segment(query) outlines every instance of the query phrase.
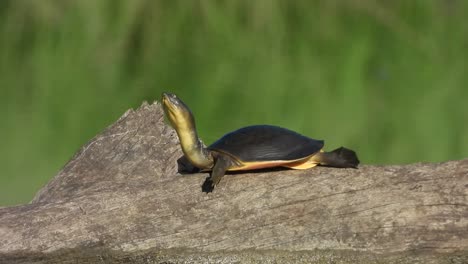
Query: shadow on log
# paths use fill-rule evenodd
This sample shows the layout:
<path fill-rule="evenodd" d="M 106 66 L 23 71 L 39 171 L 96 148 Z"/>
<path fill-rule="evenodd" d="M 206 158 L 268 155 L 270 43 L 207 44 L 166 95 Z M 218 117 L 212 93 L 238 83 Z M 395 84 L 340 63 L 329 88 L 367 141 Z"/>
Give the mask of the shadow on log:
<path fill-rule="evenodd" d="M 151 263 L 208 262 L 229 263 L 239 261 L 245 263 L 261 261 L 324 263 L 468 263 L 468 160 L 431 164 L 422 163 L 399 166 L 360 166 L 359 170 L 319 167 L 303 171 L 285 170 L 227 175 L 213 193 L 202 193 L 201 186 L 208 175 L 204 173 L 184 175 L 177 173 L 177 159 L 182 155 L 175 132 L 164 123 L 163 112 L 158 102 L 151 105 L 144 104 L 136 111 L 130 110 L 115 123 L 85 145 L 37 195 L 30 204 L 0 209 L 0 262 L 13 263 L 60 263 L 71 260 L 81 263 L 109 262 L 116 263 Z"/>

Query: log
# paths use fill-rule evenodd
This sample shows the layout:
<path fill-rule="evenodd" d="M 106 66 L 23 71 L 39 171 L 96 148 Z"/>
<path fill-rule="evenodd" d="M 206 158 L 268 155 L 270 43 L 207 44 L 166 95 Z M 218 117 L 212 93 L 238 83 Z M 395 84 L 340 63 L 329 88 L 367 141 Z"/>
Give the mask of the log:
<path fill-rule="evenodd" d="M 196 263 L 269 262 L 284 263 L 294 262 L 317 263 L 468 263 L 468 160 L 385 166 L 362 165 L 359 169 L 343 169 L 320 167 L 307 170 L 278 169 L 266 171 L 235 173 L 226 176 L 212 193 L 202 192 L 202 186 L 208 173 L 180 174 L 177 161 L 182 155 L 175 132 L 165 124 L 161 105 L 157 102 L 150 105 L 145 103 L 138 110 L 129 110 L 117 121 L 85 145 L 46 186 L 40 190 L 31 203 L 12 207 L 0 208 L 0 263 L 98 263 L 176 263 L 185 262 Z"/>

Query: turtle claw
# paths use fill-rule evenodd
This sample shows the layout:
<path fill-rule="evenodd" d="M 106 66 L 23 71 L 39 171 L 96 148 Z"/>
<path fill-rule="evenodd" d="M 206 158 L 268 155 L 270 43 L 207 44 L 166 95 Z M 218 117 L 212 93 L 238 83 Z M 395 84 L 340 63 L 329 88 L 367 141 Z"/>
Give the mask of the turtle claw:
<path fill-rule="evenodd" d="M 212 183 L 211 177 L 207 177 L 202 186 L 202 192 L 209 193 L 213 192 L 214 188 L 213 181 Z"/>

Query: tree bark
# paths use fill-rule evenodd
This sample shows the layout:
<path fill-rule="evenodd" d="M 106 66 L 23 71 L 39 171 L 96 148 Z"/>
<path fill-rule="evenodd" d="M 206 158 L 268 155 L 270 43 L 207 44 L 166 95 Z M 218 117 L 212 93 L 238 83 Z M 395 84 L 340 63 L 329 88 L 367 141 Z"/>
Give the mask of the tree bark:
<path fill-rule="evenodd" d="M 145 263 L 174 262 L 217 262 L 221 263 L 271 261 L 287 263 L 291 261 L 320 263 L 330 261 L 337 263 L 468 263 L 468 160 L 391 166 L 377 166 L 363 165 L 358 169 L 343 169 L 318 167 L 307 170 L 275 170 L 232 174 L 225 176 L 213 193 L 202 192 L 202 185 L 208 173 L 178 174 L 177 160 L 182 155 L 175 132 L 165 124 L 160 103 L 149 104 L 143 104 L 137 111 L 129 110 L 116 122 L 84 146 L 46 186 L 42 188 L 30 204 L 0 209 L 0 262 L 13 263 L 59 263 L 78 259 L 82 264 L 102 261 L 119 263 L 128 261 Z"/>

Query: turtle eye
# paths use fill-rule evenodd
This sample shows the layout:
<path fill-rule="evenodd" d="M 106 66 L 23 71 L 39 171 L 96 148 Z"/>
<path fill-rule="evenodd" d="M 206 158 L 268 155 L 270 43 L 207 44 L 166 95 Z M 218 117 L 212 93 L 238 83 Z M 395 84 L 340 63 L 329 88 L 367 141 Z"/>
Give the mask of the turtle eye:
<path fill-rule="evenodd" d="M 176 109 L 180 108 L 180 103 L 176 100 L 171 100 L 171 101 L 173 105 Z"/>

